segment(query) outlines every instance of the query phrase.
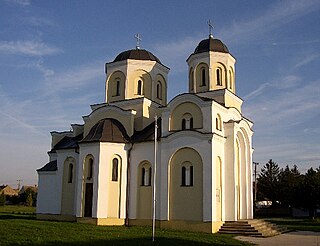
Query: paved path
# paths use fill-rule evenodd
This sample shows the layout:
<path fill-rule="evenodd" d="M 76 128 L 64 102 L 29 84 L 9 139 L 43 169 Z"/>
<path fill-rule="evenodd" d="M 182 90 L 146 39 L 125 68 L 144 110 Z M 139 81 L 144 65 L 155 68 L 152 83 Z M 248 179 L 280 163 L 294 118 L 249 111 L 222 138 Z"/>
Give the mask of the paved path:
<path fill-rule="evenodd" d="M 295 232 L 291 232 L 279 235 L 272 237 L 264 238 L 260 238 L 241 236 L 237 236 L 236 239 L 243 241 L 249 242 L 260 246 L 279 246 L 283 245 L 288 246 L 320 246 L 320 232 L 301 231 L 297 231 Z"/>

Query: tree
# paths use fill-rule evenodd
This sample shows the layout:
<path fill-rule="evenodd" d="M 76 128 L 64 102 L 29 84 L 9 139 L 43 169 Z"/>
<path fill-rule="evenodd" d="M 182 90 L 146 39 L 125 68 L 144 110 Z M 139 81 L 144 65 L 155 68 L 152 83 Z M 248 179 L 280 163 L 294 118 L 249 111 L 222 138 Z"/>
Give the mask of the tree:
<path fill-rule="evenodd" d="M 32 195 L 30 192 L 27 196 L 26 200 L 25 205 L 29 207 L 33 206 L 33 200 Z"/>
<path fill-rule="evenodd" d="M 303 179 L 303 175 L 301 175 L 296 165 L 295 164 L 291 170 L 288 165 L 284 168 L 286 169 L 281 169 L 279 175 L 279 200 L 282 206 L 287 207 L 292 207 L 298 205 L 299 195 L 298 189 L 302 184 Z"/>
<path fill-rule="evenodd" d="M 304 181 L 301 187 L 300 194 L 302 195 L 302 199 L 300 200 L 302 207 L 308 209 L 310 217 L 314 218 L 316 214 L 316 210 L 320 205 L 320 168 L 315 171 L 312 167 L 306 172 L 305 176 Z"/>
<path fill-rule="evenodd" d="M 6 201 L 6 197 L 2 191 L 0 194 L 0 206 L 4 206 Z"/>
<path fill-rule="evenodd" d="M 279 186 L 279 172 L 280 174 L 279 166 L 274 162 L 273 162 L 271 158 L 262 168 L 257 180 L 258 191 L 260 199 L 265 199 L 270 200 L 272 201 L 272 205 L 274 206 L 276 205 L 279 198 L 279 194 L 278 190 Z"/>

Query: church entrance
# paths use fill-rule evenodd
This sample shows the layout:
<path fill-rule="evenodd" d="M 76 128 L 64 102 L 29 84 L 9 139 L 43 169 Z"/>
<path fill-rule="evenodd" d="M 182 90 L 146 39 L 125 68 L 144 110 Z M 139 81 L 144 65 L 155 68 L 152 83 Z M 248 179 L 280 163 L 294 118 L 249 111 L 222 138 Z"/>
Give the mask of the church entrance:
<path fill-rule="evenodd" d="M 85 190 L 85 202 L 84 217 L 92 217 L 92 208 L 93 192 L 93 183 L 86 183 Z"/>

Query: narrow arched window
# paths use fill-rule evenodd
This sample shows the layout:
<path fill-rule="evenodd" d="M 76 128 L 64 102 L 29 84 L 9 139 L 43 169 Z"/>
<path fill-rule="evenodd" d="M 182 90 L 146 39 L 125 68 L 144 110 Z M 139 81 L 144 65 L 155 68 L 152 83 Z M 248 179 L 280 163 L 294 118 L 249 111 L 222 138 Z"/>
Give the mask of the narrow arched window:
<path fill-rule="evenodd" d="M 142 95 L 143 94 L 142 89 L 142 80 L 138 80 L 137 87 L 137 93 L 138 95 Z"/>
<path fill-rule="evenodd" d="M 72 183 L 73 181 L 73 164 L 70 163 L 69 165 L 68 172 L 68 183 Z"/>
<path fill-rule="evenodd" d="M 145 184 L 145 180 L 146 170 L 143 166 L 142 168 L 141 173 L 141 185 L 144 186 Z"/>
<path fill-rule="evenodd" d="M 120 80 L 117 80 L 116 83 L 116 91 L 115 96 L 120 96 Z"/>
<path fill-rule="evenodd" d="M 88 169 L 87 178 L 89 180 L 91 180 L 93 176 L 93 159 L 89 159 Z"/>
<path fill-rule="evenodd" d="M 202 68 L 201 71 L 201 86 L 205 86 L 206 84 L 206 72 L 205 68 Z"/>
<path fill-rule="evenodd" d="M 189 79 L 190 85 L 189 84 L 190 88 L 190 91 L 193 92 L 194 90 L 194 72 L 192 68 L 191 67 L 189 75 Z"/>
<path fill-rule="evenodd" d="M 162 85 L 160 81 L 158 81 L 156 91 L 156 95 L 158 99 L 162 99 Z"/>
<path fill-rule="evenodd" d="M 186 186 L 186 167 L 184 166 L 182 166 L 181 172 L 182 170 L 181 175 L 181 184 L 182 186 Z"/>
<path fill-rule="evenodd" d="M 191 116 L 190 121 L 190 129 L 193 129 L 193 118 Z"/>
<path fill-rule="evenodd" d="M 216 129 L 220 131 L 222 130 L 222 127 L 221 118 L 219 114 L 217 114 L 216 119 Z"/>
<path fill-rule="evenodd" d="M 194 173 L 193 165 L 191 163 L 187 162 L 186 162 L 182 164 L 181 173 L 181 186 L 193 186 L 194 180 L 194 176 L 193 171 Z"/>
<path fill-rule="evenodd" d="M 118 181 L 118 172 L 119 160 L 116 158 L 115 157 L 112 161 L 112 181 Z"/>
<path fill-rule="evenodd" d="M 141 169 L 141 186 L 151 186 L 152 174 L 152 169 L 149 163 L 145 163 L 145 165 L 144 163 Z"/>
<path fill-rule="evenodd" d="M 183 118 L 182 121 L 182 125 L 181 126 L 182 130 L 185 130 L 186 128 L 186 119 Z"/>
<path fill-rule="evenodd" d="M 189 186 L 193 186 L 193 166 L 190 166 L 190 170 L 189 175 L 190 175 Z"/>
<path fill-rule="evenodd" d="M 232 90 L 233 80 L 233 75 L 231 69 L 229 72 L 229 89 Z"/>
<path fill-rule="evenodd" d="M 217 85 L 222 85 L 221 70 L 222 69 L 218 68 L 216 70 L 216 75 Z"/>

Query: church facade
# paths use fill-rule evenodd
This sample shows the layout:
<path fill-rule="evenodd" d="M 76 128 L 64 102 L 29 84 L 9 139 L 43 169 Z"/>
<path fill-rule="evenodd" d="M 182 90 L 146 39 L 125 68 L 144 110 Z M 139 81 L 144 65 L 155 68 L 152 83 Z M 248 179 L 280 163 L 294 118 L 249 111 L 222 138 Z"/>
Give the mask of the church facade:
<path fill-rule="evenodd" d="M 38 170 L 39 183 L 37 211 L 37 218 L 86 222 L 101 225 L 152 225 L 155 150 L 155 129 L 157 129 L 156 212 L 157 225 L 161 227 L 210 232 L 216 232 L 224 221 L 236 221 L 242 219 L 253 219 L 252 174 L 252 122 L 244 117 L 241 111 L 242 99 L 236 95 L 235 60 L 224 43 L 210 35 L 208 39 L 202 40 L 187 60 L 189 71 L 189 92 L 178 95 L 167 103 L 168 68 L 152 53 L 139 47 L 120 53 L 112 62 L 106 63 L 105 102 L 91 106 L 92 112 L 83 118 L 83 125 L 71 124 L 72 130 L 67 132 L 51 132 L 52 142 L 48 163 Z"/>

